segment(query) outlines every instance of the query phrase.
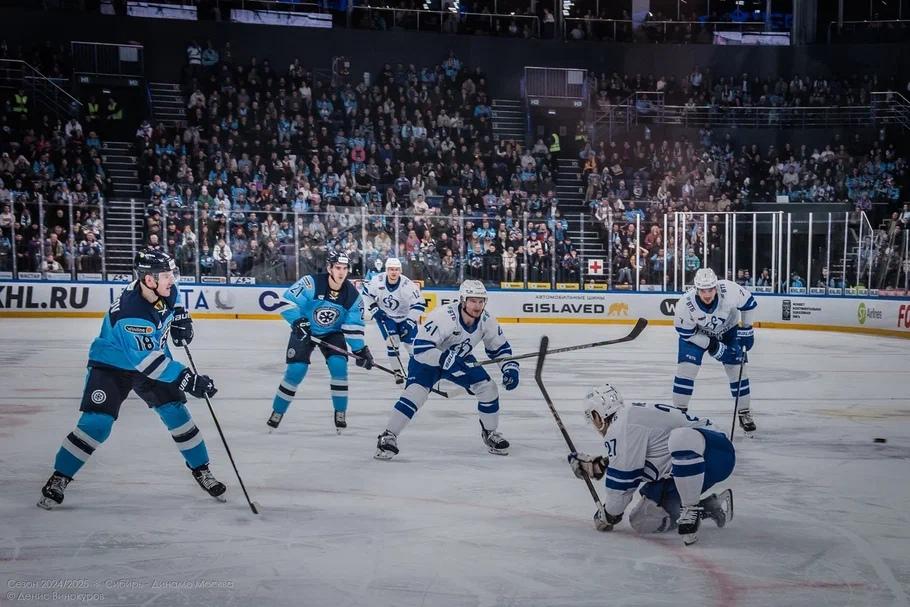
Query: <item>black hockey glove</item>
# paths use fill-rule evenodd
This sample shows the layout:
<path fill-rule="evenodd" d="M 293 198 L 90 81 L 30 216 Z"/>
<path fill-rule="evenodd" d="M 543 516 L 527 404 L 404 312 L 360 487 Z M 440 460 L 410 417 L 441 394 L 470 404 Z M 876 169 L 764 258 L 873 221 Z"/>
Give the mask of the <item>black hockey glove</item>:
<path fill-rule="evenodd" d="M 364 345 L 364 347 L 352 353 L 356 356 L 355 363 L 357 366 L 368 370 L 372 368 L 374 364 L 374 360 L 368 346 Z"/>
<path fill-rule="evenodd" d="M 295 338 L 302 342 L 307 342 L 310 338 L 310 321 L 304 317 L 300 317 L 292 323 L 292 331 Z"/>
<path fill-rule="evenodd" d="M 196 375 L 188 368 L 183 370 L 174 382 L 181 391 L 188 393 L 197 398 L 210 397 L 214 396 L 217 392 L 212 379 L 205 375 Z"/>
<path fill-rule="evenodd" d="M 181 347 L 190 344 L 194 338 L 193 322 L 188 312 L 181 306 L 174 307 L 174 315 L 170 327 L 170 333 L 172 341 L 175 346 Z"/>

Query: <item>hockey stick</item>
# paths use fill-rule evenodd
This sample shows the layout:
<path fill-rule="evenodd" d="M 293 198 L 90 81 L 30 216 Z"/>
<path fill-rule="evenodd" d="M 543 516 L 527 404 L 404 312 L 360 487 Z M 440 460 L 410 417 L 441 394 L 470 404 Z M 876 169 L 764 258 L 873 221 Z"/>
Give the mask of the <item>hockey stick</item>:
<path fill-rule="evenodd" d="M 353 353 L 325 341 L 315 336 L 311 335 L 309 339 L 318 345 L 322 346 L 337 353 L 355 360 L 363 360 L 363 358 Z M 373 362 L 371 366 L 396 377 L 399 375 L 395 371 L 378 363 Z M 434 388 L 430 388 L 430 391 L 438 394 L 444 397 L 448 398 L 448 393 L 438 390 Z"/>
<path fill-rule="evenodd" d="M 648 321 L 644 318 L 639 318 L 635 325 L 629 334 L 621 338 L 579 345 L 560 348 L 546 351 L 547 354 L 556 354 L 621 343 L 633 340 L 638 337 L 648 324 Z M 542 356 L 540 352 L 534 352 L 520 355 L 516 355 L 476 362 L 473 366 L 481 366 Z"/>
<path fill-rule="evenodd" d="M 739 397 L 740 399 L 741 384 L 744 366 L 746 362 L 746 355 L 744 351 L 744 356 L 739 369 L 739 376 L 737 382 L 737 393 L 734 404 L 733 417 L 729 439 L 732 442 L 737 420 Z"/>
<path fill-rule="evenodd" d="M 545 358 L 548 353 L 547 349 L 549 341 L 548 336 L 543 336 L 541 339 L 535 374 L 535 380 L 550 410 L 565 441 L 571 452 L 577 453 L 575 446 L 564 426 L 558 413 L 544 385 L 542 378 L 542 372 Z M 596 490 L 587 474 L 582 471 L 584 480 L 598 509 L 603 510 L 603 505 Z"/>
<path fill-rule="evenodd" d="M 259 514 L 258 504 L 251 500 L 236 465 L 217 417 L 213 409 L 212 405 L 208 396 L 204 394 L 204 397 L 226 451 L 242 490 L 251 510 L 255 514 Z M 194 374 L 198 375 L 197 370 L 188 346 L 184 344 L 184 348 L 191 368 Z"/>

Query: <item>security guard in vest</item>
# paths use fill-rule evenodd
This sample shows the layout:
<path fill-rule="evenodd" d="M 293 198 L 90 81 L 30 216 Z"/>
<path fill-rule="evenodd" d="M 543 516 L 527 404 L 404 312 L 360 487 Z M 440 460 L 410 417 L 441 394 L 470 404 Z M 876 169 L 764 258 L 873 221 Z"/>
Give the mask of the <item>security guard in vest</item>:
<path fill-rule="evenodd" d="M 560 140 L 559 135 L 554 131 L 551 136 L 552 141 L 549 148 L 550 153 L 555 155 L 559 153 L 561 149 L 560 144 Z"/>
<path fill-rule="evenodd" d="M 94 96 L 92 96 L 87 104 L 87 123 L 95 123 L 98 121 L 100 114 L 100 105 Z"/>
<path fill-rule="evenodd" d="M 26 116 L 28 115 L 28 96 L 23 88 L 20 88 L 16 94 L 14 95 L 12 111 L 15 113 Z"/>
<path fill-rule="evenodd" d="M 107 119 L 110 121 L 118 121 L 122 120 L 123 116 L 123 112 L 116 100 L 110 96 L 106 110 L 107 112 Z"/>

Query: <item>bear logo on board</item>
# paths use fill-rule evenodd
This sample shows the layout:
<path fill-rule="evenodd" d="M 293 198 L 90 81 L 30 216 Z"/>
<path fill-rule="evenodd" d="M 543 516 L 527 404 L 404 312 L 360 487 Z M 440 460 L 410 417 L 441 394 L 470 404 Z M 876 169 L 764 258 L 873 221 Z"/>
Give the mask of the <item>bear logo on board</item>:
<path fill-rule="evenodd" d="M 627 303 L 621 302 L 617 302 L 611 304 L 608 309 L 607 316 L 628 316 L 629 311 L 629 307 Z"/>

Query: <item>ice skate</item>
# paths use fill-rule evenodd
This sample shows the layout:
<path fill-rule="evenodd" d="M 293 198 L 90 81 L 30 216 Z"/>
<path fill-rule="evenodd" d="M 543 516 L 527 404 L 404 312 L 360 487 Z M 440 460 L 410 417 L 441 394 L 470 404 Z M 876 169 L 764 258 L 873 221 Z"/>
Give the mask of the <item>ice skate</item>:
<path fill-rule="evenodd" d="M 389 460 L 399 453 L 396 435 L 387 429 L 378 437 L 377 448 L 374 458 L 382 460 Z"/>
<path fill-rule="evenodd" d="M 38 506 L 49 511 L 62 503 L 64 499 L 64 492 L 67 486 L 72 479 L 56 472 L 48 479 L 42 490 L 42 496 L 37 503 Z"/>
<path fill-rule="evenodd" d="M 341 434 L 343 429 L 347 428 L 346 419 L 346 411 L 334 411 L 334 422 L 336 429 L 337 434 Z"/>
<path fill-rule="evenodd" d="M 718 528 L 723 528 L 733 517 L 733 503 L 732 490 L 728 489 L 718 494 L 713 494 L 703 499 L 699 505 L 703 508 L 702 519 L 710 519 L 714 521 Z"/>
<path fill-rule="evenodd" d="M 283 413 L 273 412 L 267 421 L 267 424 L 270 428 L 269 432 L 271 433 L 272 430 L 277 429 L 283 417 Z"/>
<path fill-rule="evenodd" d="M 508 451 L 510 444 L 498 431 L 487 431 L 481 422 L 483 440 L 487 447 L 490 453 L 498 455 L 508 455 Z"/>
<path fill-rule="evenodd" d="M 694 544 L 697 540 L 697 532 L 699 528 L 703 510 L 701 506 L 684 506 L 677 521 L 678 527 L 678 532 L 686 546 Z"/>
<path fill-rule="evenodd" d="M 751 438 L 756 430 L 756 426 L 750 410 L 742 410 L 738 412 L 738 418 L 739 424 L 745 435 Z"/>
<path fill-rule="evenodd" d="M 223 496 L 226 490 L 226 486 L 214 477 L 207 464 L 206 464 L 192 470 L 193 476 L 202 489 L 206 491 L 209 495 L 222 502 L 227 501 Z"/>

